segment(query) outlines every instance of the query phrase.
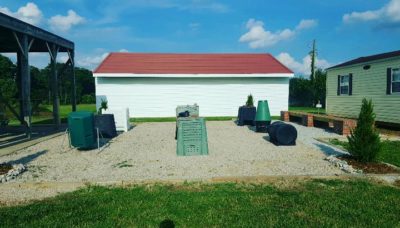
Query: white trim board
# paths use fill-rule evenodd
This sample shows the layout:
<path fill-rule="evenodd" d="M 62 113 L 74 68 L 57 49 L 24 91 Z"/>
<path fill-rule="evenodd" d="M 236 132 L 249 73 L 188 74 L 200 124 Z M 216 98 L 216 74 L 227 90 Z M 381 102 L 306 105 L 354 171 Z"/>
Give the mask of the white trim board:
<path fill-rule="evenodd" d="M 282 73 L 260 74 L 145 74 L 123 73 L 93 73 L 94 78 L 95 77 L 122 77 L 143 78 L 143 77 L 150 78 L 244 78 L 251 77 L 255 78 L 272 77 L 294 77 L 294 73 Z"/>

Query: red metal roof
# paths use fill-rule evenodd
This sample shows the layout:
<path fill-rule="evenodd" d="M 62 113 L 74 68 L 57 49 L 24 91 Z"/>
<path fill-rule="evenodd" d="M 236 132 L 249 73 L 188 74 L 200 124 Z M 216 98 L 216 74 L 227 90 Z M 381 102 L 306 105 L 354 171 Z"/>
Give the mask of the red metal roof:
<path fill-rule="evenodd" d="M 93 73 L 121 73 L 144 74 L 260 74 L 283 73 L 294 73 L 281 63 L 270 54 L 171 54 L 149 53 L 110 53 Z"/>

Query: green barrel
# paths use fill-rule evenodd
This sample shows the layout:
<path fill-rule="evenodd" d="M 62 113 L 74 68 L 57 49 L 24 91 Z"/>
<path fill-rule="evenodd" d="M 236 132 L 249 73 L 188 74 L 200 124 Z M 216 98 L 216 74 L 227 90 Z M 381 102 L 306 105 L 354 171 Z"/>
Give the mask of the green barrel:
<path fill-rule="evenodd" d="M 262 101 L 258 101 L 258 103 L 255 121 L 256 125 L 256 131 L 259 132 L 266 132 L 266 129 L 269 124 L 270 126 L 271 121 L 271 117 L 269 108 L 268 101 L 266 100 L 260 100 Z"/>
<path fill-rule="evenodd" d="M 71 144 L 72 146 L 83 149 L 88 149 L 94 147 L 97 141 L 95 128 L 94 123 L 94 117 L 93 113 L 89 112 L 85 112 L 81 111 L 82 112 L 71 112 L 68 116 L 68 128 L 70 136 Z"/>

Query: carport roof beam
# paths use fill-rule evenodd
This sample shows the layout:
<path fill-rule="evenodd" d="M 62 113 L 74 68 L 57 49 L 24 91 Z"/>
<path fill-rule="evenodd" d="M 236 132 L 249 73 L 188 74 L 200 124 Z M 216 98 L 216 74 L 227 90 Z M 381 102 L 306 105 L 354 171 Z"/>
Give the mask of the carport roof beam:
<path fill-rule="evenodd" d="M 74 50 L 74 43 L 66 39 L 32 25 L 14 18 L 0 12 L 0 34 L 3 34 L 0 38 L 0 52 L 16 52 L 19 48 L 15 41 L 14 33 L 26 34 L 30 37 L 35 39 L 37 41 L 33 43 L 30 52 L 48 52 L 45 42 L 52 43 L 60 47 L 60 52 L 66 52 L 69 50 Z"/>

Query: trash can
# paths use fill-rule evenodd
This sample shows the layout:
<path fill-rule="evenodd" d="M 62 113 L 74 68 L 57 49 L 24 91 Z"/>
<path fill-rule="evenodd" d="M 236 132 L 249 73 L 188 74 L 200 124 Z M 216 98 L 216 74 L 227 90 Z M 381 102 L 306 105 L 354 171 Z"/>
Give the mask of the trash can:
<path fill-rule="evenodd" d="M 265 132 L 267 131 L 267 127 L 270 125 L 271 121 L 270 110 L 269 111 L 268 101 L 266 100 L 260 100 L 262 101 L 258 101 L 257 111 L 256 113 L 255 122 L 256 128 L 256 132 Z"/>
<path fill-rule="evenodd" d="M 88 149 L 96 146 L 97 139 L 96 134 L 94 123 L 94 117 L 93 113 L 89 112 L 79 111 L 81 112 L 71 112 L 68 116 L 68 126 L 71 143 L 72 146 L 83 149 Z"/>
<path fill-rule="evenodd" d="M 100 133 L 102 137 L 107 138 L 113 138 L 117 136 L 116 126 L 114 116 L 113 114 L 100 114 L 95 116 L 95 125 L 99 130 Z"/>

